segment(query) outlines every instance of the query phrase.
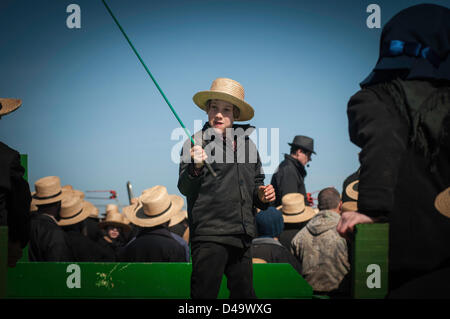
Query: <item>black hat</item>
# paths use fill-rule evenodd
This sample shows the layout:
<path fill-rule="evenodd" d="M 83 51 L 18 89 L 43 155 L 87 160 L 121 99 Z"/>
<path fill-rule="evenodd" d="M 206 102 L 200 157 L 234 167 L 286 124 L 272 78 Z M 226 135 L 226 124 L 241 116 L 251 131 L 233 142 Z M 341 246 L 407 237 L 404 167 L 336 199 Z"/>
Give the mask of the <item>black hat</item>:
<path fill-rule="evenodd" d="M 312 153 L 316 154 L 316 152 L 314 150 L 314 142 L 312 138 L 305 136 L 298 135 L 294 138 L 292 143 L 287 143 L 291 146 L 296 146 L 306 151 L 312 152 Z"/>
<path fill-rule="evenodd" d="M 431 4 L 420 4 L 402 10 L 386 23 L 381 33 L 379 57 L 376 65 L 372 72 L 360 85 L 362 87 L 394 79 L 399 70 L 403 70 L 403 76 L 407 79 L 425 78 L 450 80 L 450 9 L 442 6 Z"/>

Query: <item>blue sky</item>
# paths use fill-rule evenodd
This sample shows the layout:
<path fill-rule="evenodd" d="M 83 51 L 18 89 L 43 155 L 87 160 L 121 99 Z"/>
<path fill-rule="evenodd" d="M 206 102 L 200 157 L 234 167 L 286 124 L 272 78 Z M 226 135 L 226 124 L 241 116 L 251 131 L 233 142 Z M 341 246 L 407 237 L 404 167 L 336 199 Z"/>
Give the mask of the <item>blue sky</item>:
<path fill-rule="evenodd" d="M 358 84 L 369 74 L 377 59 L 381 29 L 368 29 L 366 7 L 373 2 L 381 7 L 381 27 L 400 10 L 423 2 L 417 1 L 252 1 L 248 0 L 168 1 L 109 0 L 107 2 L 186 126 L 193 133 L 195 120 L 206 120 L 206 115 L 191 100 L 196 92 L 208 89 L 216 77 L 228 77 L 240 82 L 245 88 L 247 102 L 255 108 L 255 116 L 249 123 L 259 128 L 273 129 L 279 131 L 279 154 L 273 154 L 272 164 L 281 161 L 295 135 L 313 136 L 317 154 L 307 169 L 306 188 L 310 193 L 332 185 L 341 191 L 343 180 L 358 168 L 357 154 L 359 149 L 349 141 L 346 112 L 347 101 L 359 88 Z M 0 140 L 29 157 L 29 182 L 32 191 L 37 178 L 52 175 L 60 176 L 63 184 L 70 184 L 80 190 L 117 190 L 120 205 L 127 205 L 126 181 L 131 181 L 135 195 L 154 185 L 165 185 L 170 193 L 177 194 L 178 165 L 171 160 L 172 149 L 181 140 L 171 140 L 171 134 L 179 125 L 100 0 L 2 1 L 0 7 L 0 36 L 3 42 L 0 63 L 0 96 L 22 98 L 23 107 L 0 120 Z M 66 7 L 73 2 L 81 7 L 81 29 L 68 29 Z M 91 200 L 104 212 L 104 205 L 113 201 Z M 427 1 L 445 6 L 447 1 Z M 271 174 L 266 174 L 266 184 L 270 182 Z"/>

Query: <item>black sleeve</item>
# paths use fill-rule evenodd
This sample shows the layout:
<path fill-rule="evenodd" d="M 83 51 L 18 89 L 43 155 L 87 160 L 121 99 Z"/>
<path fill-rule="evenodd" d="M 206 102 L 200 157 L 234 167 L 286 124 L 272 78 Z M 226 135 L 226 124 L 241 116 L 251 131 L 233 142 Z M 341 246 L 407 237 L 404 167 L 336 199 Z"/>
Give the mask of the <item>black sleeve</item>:
<path fill-rule="evenodd" d="M 190 162 L 190 157 L 188 154 L 184 154 L 182 149 L 180 157 L 180 164 L 179 171 L 178 188 L 181 193 L 187 197 L 192 196 L 197 192 L 200 186 L 202 178 L 205 173 L 205 169 L 200 170 L 200 172 L 196 172 L 194 168 L 194 164 Z M 186 143 L 190 145 L 190 141 L 188 139 L 182 148 L 187 150 Z"/>
<path fill-rule="evenodd" d="M 258 196 L 258 192 L 259 186 L 264 186 L 264 181 L 265 175 L 262 168 L 262 162 L 261 164 L 259 153 L 257 153 L 257 162 L 255 168 L 255 187 L 253 191 L 253 202 L 255 206 L 262 210 L 264 210 L 268 208 L 270 204 L 271 203 L 264 203 L 260 200 Z"/>
<path fill-rule="evenodd" d="M 302 193 L 305 197 L 305 204 L 306 202 L 306 191 L 304 187 L 303 180 L 295 170 L 295 168 L 291 166 L 285 166 L 279 173 L 279 185 L 280 189 L 279 191 L 281 196 L 280 201 L 284 195 L 291 193 Z M 298 190 L 298 185 L 302 185 L 302 189 Z"/>
<path fill-rule="evenodd" d="M 10 168 L 10 182 L 11 188 L 7 198 L 7 204 L 6 208 L 8 212 L 8 218 L 7 216 L 9 231 L 9 239 L 12 241 L 20 241 L 22 249 L 26 246 L 29 240 L 30 216 L 30 210 L 31 196 L 28 182 L 23 178 L 24 170 L 20 163 L 20 156 L 18 152 L 12 162 Z"/>
<path fill-rule="evenodd" d="M 398 170 L 401 163 L 401 157 L 407 146 L 408 127 L 406 121 L 399 116 L 394 108 L 389 105 L 387 99 L 381 99 L 380 95 L 369 89 L 363 89 L 354 95 L 349 101 L 347 111 L 349 123 L 349 132 L 351 141 L 362 149 L 360 156 L 361 167 L 360 167 L 358 207 L 358 211 L 372 217 L 386 216 L 393 210 L 394 196 L 394 188 L 396 184 Z"/>

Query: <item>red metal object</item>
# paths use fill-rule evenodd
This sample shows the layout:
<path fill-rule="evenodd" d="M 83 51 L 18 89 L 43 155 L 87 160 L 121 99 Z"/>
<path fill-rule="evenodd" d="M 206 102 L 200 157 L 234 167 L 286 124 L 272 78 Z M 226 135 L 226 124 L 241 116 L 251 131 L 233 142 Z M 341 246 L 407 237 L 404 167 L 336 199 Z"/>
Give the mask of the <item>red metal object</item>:
<path fill-rule="evenodd" d="M 88 190 L 90 191 L 86 191 L 86 193 L 93 192 L 98 192 L 107 193 L 111 194 L 107 197 L 87 197 L 85 198 L 94 199 L 116 199 L 117 197 L 117 192 L 114 190 Z"/>

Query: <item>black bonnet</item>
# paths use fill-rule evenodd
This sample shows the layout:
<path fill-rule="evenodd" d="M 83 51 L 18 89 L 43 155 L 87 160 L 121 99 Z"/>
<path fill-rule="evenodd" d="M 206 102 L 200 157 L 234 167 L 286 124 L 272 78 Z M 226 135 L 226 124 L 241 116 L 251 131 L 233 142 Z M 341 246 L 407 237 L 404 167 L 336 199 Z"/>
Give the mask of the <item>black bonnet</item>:
<path fill-rule="evenodd" d="M 442 6 L 431 4 L 420 4 L 403 10 L 390 19 L 383 28 L 380 41 L 380 48 L 378 61 L 372 72 L 364 81 L 360 83 L 361 87 L 385 81 L 389 81 L 400 74 L 405 79 L 431 79 L 450 80 L 450 9 Z"/>

